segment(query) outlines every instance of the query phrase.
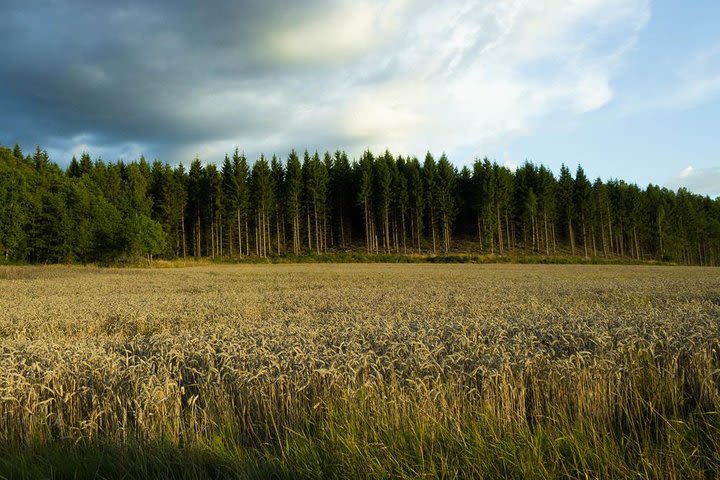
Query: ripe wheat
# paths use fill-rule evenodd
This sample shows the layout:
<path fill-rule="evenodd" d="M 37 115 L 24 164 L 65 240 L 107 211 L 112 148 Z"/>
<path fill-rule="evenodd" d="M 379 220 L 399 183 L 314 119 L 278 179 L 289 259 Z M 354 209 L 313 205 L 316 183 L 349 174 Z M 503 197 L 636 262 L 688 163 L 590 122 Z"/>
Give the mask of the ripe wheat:
<path fill-rule="evenodd" d="M 276 452 L 278 461 L 297 466 L 291 440 L 319 438 L 342 472 L 361 475 L 486 475 L 501 458 L 481 458 L 480 450 L 497 451 L 510 431 L 517 444 L 542 432 L 581 432 L 596 451 L 584 459 L 564 453 L 560 434 L 548 445 L 527 443 L 528 456 L 496 468 L 507 475 L 556 474 L 695 476 L 720 473 L 717 413 L 720 409 L 720 275 L 713 269 L 667 267 L 356 265 L 249 265 L 157 270 L 121 270 L 57 267 L 0 267 L 0 430 L 4 449 L 57 442 L 114 444 L 168 442 L 180 449 L 217 443 Z M 617 466 L 604 465 L 622 452 L 623 438 L 633 442 L 636 451 Z M 705 436 L 694 443 L 677 431 L 700 422 Z M 668 455 L 675 447 L 695 451 L 684 464 Z"/>

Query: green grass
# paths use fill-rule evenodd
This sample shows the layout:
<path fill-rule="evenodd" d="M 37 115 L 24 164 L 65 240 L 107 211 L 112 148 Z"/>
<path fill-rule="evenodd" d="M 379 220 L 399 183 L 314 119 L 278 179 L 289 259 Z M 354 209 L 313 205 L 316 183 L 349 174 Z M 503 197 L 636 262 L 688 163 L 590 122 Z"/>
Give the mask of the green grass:
<path fill-rule="evenodd" d="M 360 400 L 328 412 L 327 417 L 304 431 L 287 430 L 266 444 L 248 445 L 229 432 L 197 440 L 188 445 L 160 441 L 119 443 L 99 440 L 74 442 L 60 440 L 26 444 L 21 448 L 4 445 L 0 450 L 0 476 L 15 479 L 54 478 L 125 478 L 132 479 L 169 478 L 205 479 L 224 478 L 514 478 L 520 479 L 573 478 L 716 478 L 720 473 L 720 422 L 717 414 L 695 415 L 679 420 L 667 419 L 653 428 L 622 432 L 588 420 L 576 421 L 561 417 L 547 418 L 530 429 L 527 425 L 505 423 L 485 411 L 456 417 L 440 415 L 431 422 L 427 414 L 410 407 L 401 414 L 394 408 Z"/>
<path fill-rule="evenodd" d="M 290 254 L 272 254 L 266 257 L 251 256 L 218 257 L 213 259 L 208 257 L 194 258 L 156 259 L 150 265 L 145 258 L 114 260 L 97 263 L 100 267 L 165 268 L 219 264 L 291 264 L 314 263 L 426 263 L 455 264 L 459 263 L 480 264 L 512 263 L 519 264 L 564 264 L 603 265 L 677 265 L 673 262 L 657 260 L 638 260 L 626 257 L 587 257 L 562 253 L 555 255 L 545 255 L 517 250 L 506 254 L 482 254 L 467 252 L 457 252 L 433 254 L 429 253 L 368 253 L 361 250 L 339 251 L 319 254 L 312 252 L 298 255 Z M 27 265 L 27 262 L 14 262 L 0 259 L 0 265 L 17 266 Z"/>
<path fill-rule="evenodd" d="M 389 253 L 370 254 L 361 252 L 336 252 L 321 254 L 310 253 L 302 255 L 271 255 L 267 257 L 248 256 L 240 257 L 205 258 L 196 259 L 192 258 L 154 261 L 151 266 L 144 260 L 129 262 L 103 264 L 102 266 L 126 266 L 136 268 L 166 268 L 220 264 L 267 264 L 362 263 L 395 263 L 399 264 L 416 263 L 451 264 L 548 264 L 569 265 L 573 264 L 584 265 L 674 265 L 674 263 L 652 260 L 637 260 L 619 257 L 610 258 L 563 255 L 550 256 L 518 253 L 503 255 L 460 253 L 436 254 L 411 254 Z"/>

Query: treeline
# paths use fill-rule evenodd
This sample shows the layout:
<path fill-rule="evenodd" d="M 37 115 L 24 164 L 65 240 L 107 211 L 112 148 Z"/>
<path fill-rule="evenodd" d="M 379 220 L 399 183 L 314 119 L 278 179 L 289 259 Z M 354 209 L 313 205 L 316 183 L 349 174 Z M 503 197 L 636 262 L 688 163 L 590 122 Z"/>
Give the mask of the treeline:
<path fill-rule="evenodd" d="M 0 147 L 0 252 L 7 261 L 50 262 L 99 262 L 145 257 L 233 257 L 320 253 L 352 249 L 375 253 L 445 253 L 453 250 L 503 255 L 519 250 L 525 253 L 665 260 L 687 264 L 714 265 L 720 264 L 720 200 L 696 195 L 682 189 L 677 192 L 651 185 L 644 190 L 620 180 L 590 182 L 580 166 L 574 174 L 563 165 L 557 177 L 546 167 L 526 163 L 514 171 L 485 159 L 459 170 L 443 155 L 436 159 L 429 152 L 424 159 L 366 152 L 357 160 L 350 160 L 344 152 L 299 155 L 293 150 L 286 159 L 261 157 L 251 164 L 238 149 L 219 166 L 194 159 L 187 168 L 141 159 L 132 163 L 93 161 L 88 153 L 72 160 L 64 171 L 39 147 L 27 157 L 17 145 L 14 149 Z"/>

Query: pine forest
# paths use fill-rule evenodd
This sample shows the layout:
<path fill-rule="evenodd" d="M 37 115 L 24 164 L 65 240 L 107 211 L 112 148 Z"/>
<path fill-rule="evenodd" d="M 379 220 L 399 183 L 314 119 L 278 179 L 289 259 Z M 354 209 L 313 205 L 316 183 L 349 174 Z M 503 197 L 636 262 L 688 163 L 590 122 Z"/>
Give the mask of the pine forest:
<path fill-rule="evenodd" d="M 238 148 L 218 164 L 195 158 L 186 166 L 144 160 L 107 162 L 85 153 L 63 169 L 39 147 L 29 156 L 17 145 L 12 149 L 0 147 L 0 252 L 5 261 L 37 263 L 78 262 L 112 262 L 134 259 L 210 257 L 215 259 L 312 255 L 349 251 L 367 254 L 438 255 L 465 253 L 501 256 L 519 252 L 526 255 L 670 262 L 699 265 L 720 265 L 720 199 L 649 185 L 645 188 L 619 180 L 588 179 L 581 166 L 572 171 L 564 165 L 557 174 L 544 166 L 527 162 L 514 170 L 484 158 L 460 169 L 444 155 L 420 158 L 367 151 L 355 160 L 342 151 L 327 154 L 291 151 L 287 158 L 265 157 L 249 161 Z"/>

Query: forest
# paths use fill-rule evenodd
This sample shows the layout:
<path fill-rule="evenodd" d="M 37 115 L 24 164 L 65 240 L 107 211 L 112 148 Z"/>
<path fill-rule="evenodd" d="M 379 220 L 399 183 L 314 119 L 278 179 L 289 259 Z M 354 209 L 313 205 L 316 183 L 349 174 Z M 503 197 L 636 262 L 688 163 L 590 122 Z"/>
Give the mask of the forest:
<path fill-rule="evenodd" d="M 349 251 L 377 254 L 446 254 L 452 252 L 506 255 L 516 251 L 531 255 L 652 260 L 701 265 L 720 265 L 720 199 L 649 185 L 644 189 L 622 180 L 589 180 L 580 166 L 574 173 L 564 165 L 557 176 L 546 167 L 528 162 L 513 170 L 484 158 L 458 170 L 444 154 L 436 158 L 429 152 L 423 159 L 366 152 L 352 161 L 345 152 L 289 154 L 286 159 L 261 157 L 252 163 L 237 149 L 219 165 L 194 158 L 188 167 L 155 161 L 107 162 L 84 153 L 63 169 L 40 147 L 26 156 L 18 145 L 11 149 L 0 146 L 0 254 L 5 262 L 51 263 L 64 262 L 114 262 L 142 258 L 231 258 L 305 255 Z"/>

